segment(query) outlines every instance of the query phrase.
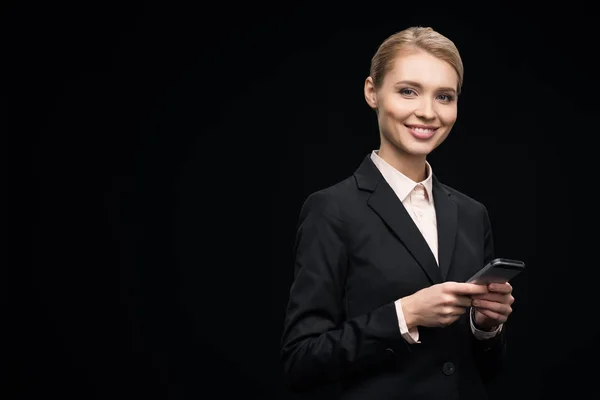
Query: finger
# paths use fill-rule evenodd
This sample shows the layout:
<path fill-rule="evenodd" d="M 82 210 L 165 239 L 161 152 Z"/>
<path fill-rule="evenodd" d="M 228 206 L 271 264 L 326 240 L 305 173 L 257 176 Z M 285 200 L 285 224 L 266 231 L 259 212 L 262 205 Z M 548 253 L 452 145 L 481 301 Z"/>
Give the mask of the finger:
<path fill-rule="evenodd" d="M 495 302 L 481 299 L 474 299 L 472 305 L 479 310 L 486 310 L 490 311 L 507 316 L 512 313 L 512 309 L 509 305 L 502 303 Z"/>
<path fill-rule="evenodd" d="M 452 293 L 462 295 L 471 295 L 484 294 L 489 292 L 488 287 L 485 285 L 470 283 L 447 282 L 447 287 Z"/>
<path fill-rule="evenodd" d="M 488 290 L 491 292 L 501 293 L 508 294 L 512 292 L 512 287 L 508 282 L 506 283 L 490 283 L 488 286 Z"/>
<path fill-rule="evenodd" d="M 479 299 L 486 300 L 500 303 L 509 304 L 509 305 L 513 303 L 514 299 L 511 294 L 503 294 L 499 293 L 489 292 L 489 293 L 481 295 L 475 295 L 470 297 L 474 300 Z"/>
<path fill-rule="evenodd" d="M 458 295 L 460 296 L 456 296 L 456 303 L 454 303 L 458 306 L 467 308 L 472 306 L 472 302 L 473 300 L 471 296 L 462 296 Z"/>
<path fill-rule="evenodd" d="M 504 324 L 507 320 L 507 316 L 500 314 L 490 310 L 486 309 L 477 308 L 477 311 L 489 318 L 496 321 L 500 324 Z"/>

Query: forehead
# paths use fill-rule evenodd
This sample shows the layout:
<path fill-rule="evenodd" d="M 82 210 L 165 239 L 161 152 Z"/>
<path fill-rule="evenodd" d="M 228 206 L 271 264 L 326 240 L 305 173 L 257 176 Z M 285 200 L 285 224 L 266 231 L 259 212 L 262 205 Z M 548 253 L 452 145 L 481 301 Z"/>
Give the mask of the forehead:
<path fill-rule="evenodd" d="M 394 84 L 399 81 L 405 80 L 417 82 L 426 87 L 448 87 L 457 88 L 458 84 L 458 74 L 449 63 L 423 51 L 414 51 L 409 53 L 404 52 L 397 55 L 392 64 L 392 67 L 386 75 L 385 80 L 387 84 Z"/>

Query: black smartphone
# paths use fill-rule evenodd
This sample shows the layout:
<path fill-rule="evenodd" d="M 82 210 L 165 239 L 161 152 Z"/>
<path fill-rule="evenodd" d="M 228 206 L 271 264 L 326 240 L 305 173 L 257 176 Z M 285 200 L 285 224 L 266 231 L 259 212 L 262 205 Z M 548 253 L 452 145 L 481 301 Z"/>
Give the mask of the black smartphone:
<path fill-rule="evenodd" d="M 525 264 L 523 261 L 503 258 L 497 258 L 489 262 L 489 263 L 484 267 L 470 278 L 467 282 L 479 284 L 500 283 L 504 283 L 508 282 L 522 272 L 525 268 Z"/>

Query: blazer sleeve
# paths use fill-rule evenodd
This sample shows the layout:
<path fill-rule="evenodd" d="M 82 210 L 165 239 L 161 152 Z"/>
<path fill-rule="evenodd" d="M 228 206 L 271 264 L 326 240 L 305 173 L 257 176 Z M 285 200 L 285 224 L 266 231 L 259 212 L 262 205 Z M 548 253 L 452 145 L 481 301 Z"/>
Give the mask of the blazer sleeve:
<path fill-rule="evenodd" d="M 482 378 L 486 381 L 491 380 L 501 372 L 505 366 L 506 354 L 506 334 L 507 324 L 505 323 L 499 334 L 492 338 L 484 340 L 481 340 L 473 337 L 473 346 L 475 354 L 475 358 L 481 372 Z M 484 265 L 491 261 L 495 256 L 493 237 L 491 223 L 488 211 L 486 207 L 482 205 L 483 209 L 484 243 Z"/>
<path fill-rule="evenodd" d="M 294 280 L 291 286 L 284 322 L 281 353 L 287 383 L 295 390 L 311 389 L 321 385 L 331 384 L 360 372 L 380 366 L 411 350 L 401 336 L 394 303 L 385 304 L 363 315 L 347 319 L 343 299 L 348 256 L 346 244 L 346 223 L 331 195 L 321 190 L 309 196 L 301 210 L 294 249 Z"/>

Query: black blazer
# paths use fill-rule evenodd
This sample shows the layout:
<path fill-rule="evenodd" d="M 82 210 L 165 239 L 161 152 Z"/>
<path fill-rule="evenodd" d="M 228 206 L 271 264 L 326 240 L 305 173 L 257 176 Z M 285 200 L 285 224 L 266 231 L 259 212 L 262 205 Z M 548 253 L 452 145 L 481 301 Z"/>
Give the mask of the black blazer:
<path fill-rule="evenodd" d="M 394 301 L 428 286 L 445 281 L 464 281 L 494 257 L 493 241 L 488 212 L 482 204 L 442 184 L 433 176 L 433 193 L 437 218 L 440 267 L 436 262 L 430 248 L 404 207 L 368 155 L 353 175 L 330 187 L 311 194 L 301 208 L 294 251 L 295 271 L 285 318 L 281 352 L 287 381 L 294 390 L 305 390 L 332 384 L 338 384 L 344 399 L 462 399 L 486 400 L 485 382 L 498 371 L 504 352 L 504 332 L 489 340 L 477 340 L 471 331 L 468 312 L 452 325 L 444 328 L 419 327 L 420 344 L 408 344 L 400 334 Z"/>

